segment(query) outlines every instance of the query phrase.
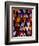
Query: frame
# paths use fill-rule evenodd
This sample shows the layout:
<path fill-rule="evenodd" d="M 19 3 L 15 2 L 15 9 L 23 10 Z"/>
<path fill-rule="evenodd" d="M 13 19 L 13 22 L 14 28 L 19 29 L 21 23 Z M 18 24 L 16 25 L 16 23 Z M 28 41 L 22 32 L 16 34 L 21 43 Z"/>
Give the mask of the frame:
<path fill-rule="evenodd" d="M 5 2 L 5 43 L 6 45 L 9 45 L 9 44 L 37 43 L 38 42 L 38 3 L 28 3 L 28 2 L 12 2 L 12 1 L 7 1 Z M 31 26 L 28 25 L 30 24 Z M 13 39 L 15 39 L 13 40 Z M 15 19 L 14 19 L 15 18 Z M 29 26 L 29 27 L 28 26 Z M 26 33 L 25 33 L 26 32 Z"/>

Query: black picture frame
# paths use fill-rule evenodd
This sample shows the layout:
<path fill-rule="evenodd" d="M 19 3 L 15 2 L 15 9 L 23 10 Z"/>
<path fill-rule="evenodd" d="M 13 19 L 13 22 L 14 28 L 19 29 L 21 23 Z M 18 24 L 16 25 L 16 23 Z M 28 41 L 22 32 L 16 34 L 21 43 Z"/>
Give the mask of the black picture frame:
<path fill-rule="evenodd" d="M 38 3 L 34 3 L 22 2 L 16 2 L 10 1 L 6 1 L 5 4 L 5 43 L 6 45 L 13 44 L 17 44 L 30 43 L 37 43 L 38 41 Z M 9 7 L 10 5 L 14 5 L 15 4 L 22 4 L 26 5 L 26 4 L 34 6 L 36 6 L 36 39 L 34 40 L 29 41 L 25 41 L 21 42 L 22 41 L 18 42 L 9 42 Z"/>

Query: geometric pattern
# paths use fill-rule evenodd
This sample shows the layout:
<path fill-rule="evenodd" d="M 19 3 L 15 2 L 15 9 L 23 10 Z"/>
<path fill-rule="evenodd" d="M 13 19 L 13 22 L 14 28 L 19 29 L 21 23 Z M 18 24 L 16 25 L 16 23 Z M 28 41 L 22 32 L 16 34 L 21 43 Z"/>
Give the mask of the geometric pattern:
<path fill-rule="evenodd" d="M 12 30 L 13 28 L 12 33 L 12 37 L 19 37 L 28 36 L 32 36 L 32 9 L 28 8 L 24 9 L 20 8 L 12 8 Z"/>

